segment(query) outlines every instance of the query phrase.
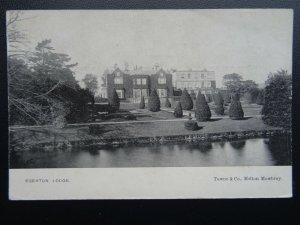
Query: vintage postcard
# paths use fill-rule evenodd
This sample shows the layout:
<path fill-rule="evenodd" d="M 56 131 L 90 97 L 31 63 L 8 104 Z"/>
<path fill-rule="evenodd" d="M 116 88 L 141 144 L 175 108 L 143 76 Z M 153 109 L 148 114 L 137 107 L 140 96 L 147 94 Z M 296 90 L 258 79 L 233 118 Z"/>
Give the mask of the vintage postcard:
<path fill-rule="evenodd" d="M 191 9 L 187 10 L 33 10 L 7 11 L 7 51 L 9 120 L 9 196 L 11 200 L 100 199 L 161 199 L 204 198 L 277 198 L 292 197 L 292 160 L 291 137 L 293 10 L 285 9 Z"/>

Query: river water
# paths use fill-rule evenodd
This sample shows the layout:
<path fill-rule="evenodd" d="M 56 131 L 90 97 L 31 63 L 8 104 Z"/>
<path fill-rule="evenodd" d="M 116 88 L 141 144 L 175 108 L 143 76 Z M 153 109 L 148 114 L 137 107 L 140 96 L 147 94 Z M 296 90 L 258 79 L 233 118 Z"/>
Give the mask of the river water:
<path fill-rule="evenodd" d="M 197 167 L 220 166 L 260 166 L 291 165 L 291 148 L 290 137 L 282 136 L 277 137 L 261 138 L 233 141 L 229 142 L 184 143 L 155 144 L 115 147 L 104 147 L 100 149 L 87 149 L 55 150 L 48 151 L 40 150 L 32 150 L 28 151 L 12 152 L 10 156 L 10 168 L 93 168 L 116 167 Z"/>

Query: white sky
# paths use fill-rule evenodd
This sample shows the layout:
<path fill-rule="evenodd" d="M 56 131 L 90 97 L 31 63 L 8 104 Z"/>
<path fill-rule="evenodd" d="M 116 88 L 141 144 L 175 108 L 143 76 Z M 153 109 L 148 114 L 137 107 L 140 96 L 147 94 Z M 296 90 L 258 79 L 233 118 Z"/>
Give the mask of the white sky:
<path fill-rule="evenodd" d="M 125 61 L 129 63 L 131 69 L 135 65 L 146 67 L 151 67 L 156 63 L 160 63 L 164 68 L 187 69 L 203 69 L 214 70 L 216 74 L 217 86 L 221 86 L 222 75 L 230 73 L 238 73 L 246 79 L 251 79 L 261 83 L 265 81 L 269 72 L 274 72 L 282 68 L 292 72 L 292 28 L 293 14 L 292 10 L 282 9 L 257 9 L 253 10 L 247 9 L 225 10 L 220 10 L 96 10 L 24 11 L 24 17 L 34 17 L 19 23 L 19 28 L 26 32 L 32 48 L 43 39 L 51 39 L 53 47 L 59 52 L 66 53 L 72 58 L 72 62 L 80 63 L 75 70 L 76 79 L 80 80 L 89 72 L 100 76 L 106 68 L 112 68 L 116 62 L 122 69 Z"/>

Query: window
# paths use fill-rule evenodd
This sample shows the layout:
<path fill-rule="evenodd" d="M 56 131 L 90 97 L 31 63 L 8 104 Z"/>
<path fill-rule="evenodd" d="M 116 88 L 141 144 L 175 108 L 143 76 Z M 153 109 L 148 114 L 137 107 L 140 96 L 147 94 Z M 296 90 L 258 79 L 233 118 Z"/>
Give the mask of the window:
<path fill-rule="evenodd" d="M 149 96 L 149 92 L 148 89 L 142 89 L 141 91 L 141 95 L 145 97 L 148 97 Z"/>
<path fill-rule="evenodd" d="M 166 84 L 166 78 L 164 77 L 159 77 L 158 79 L 158 83 L 161 84 Z"/>
<path fill-rule="evenodd" d="M 141 79 L 137 79 L 137 85 L 140 85 L 141 83 Z"/>
<path fill-rule="evenodd" d="M 120 99 L 124 98 L 124 90 L 116 90 L 117 93 L 119 98 L 122 98 Z"/>
<path fill-rule="evenodd" d="M 167 90 L 165 89 L 157 89 L 158 95 L 160 97 L 167 97 Z"/>
<path fill-rule="evenodd" d="M 114 79 L 114 83 L 117 84 L 123 84 L 123 78 L 121 77 L 115 77 Z"/>
<path fill-rule="evenodd" d="M 201 79 L 204 79 L 204 74 L 201 74 Z"/>
<path fill-rule="evenodd" d="M 142 84 L 145 85 L 146 85 L 146 78 L 142 79 Z"/>

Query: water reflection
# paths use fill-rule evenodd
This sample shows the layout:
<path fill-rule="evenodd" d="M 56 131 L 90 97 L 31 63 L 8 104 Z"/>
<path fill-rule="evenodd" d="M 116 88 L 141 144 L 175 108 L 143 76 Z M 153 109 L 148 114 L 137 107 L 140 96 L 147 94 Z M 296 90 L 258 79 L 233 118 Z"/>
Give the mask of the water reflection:
<path fill-rule="evenodd" d="M 54 150 L 50 151 L 34 151 L 12 152 L 10 156 L 11 160 L 10 168 L 84 168 L 117 167 L 154 167 L 207 166 L 258 166 L 287 165 L 291 164 L 290 137 L 286 136 L 280 136 L 282 137 L 262 138 L 225 142 L 176 143 L 162 145 L 158 144 L 150 144 L 138 146 L 121 146 L 123 147 L 107 146 L 102 148 L 76 149 L 69 151 Z"/>

